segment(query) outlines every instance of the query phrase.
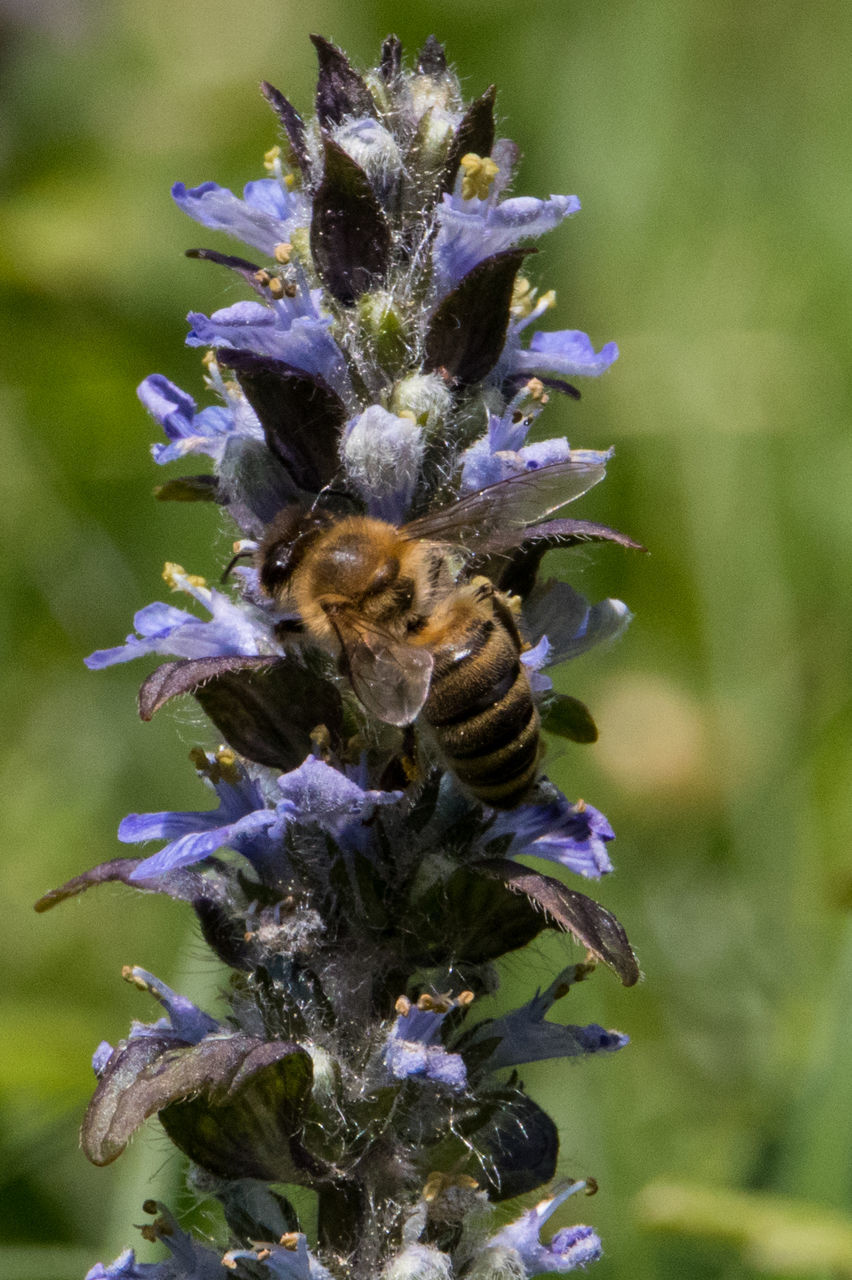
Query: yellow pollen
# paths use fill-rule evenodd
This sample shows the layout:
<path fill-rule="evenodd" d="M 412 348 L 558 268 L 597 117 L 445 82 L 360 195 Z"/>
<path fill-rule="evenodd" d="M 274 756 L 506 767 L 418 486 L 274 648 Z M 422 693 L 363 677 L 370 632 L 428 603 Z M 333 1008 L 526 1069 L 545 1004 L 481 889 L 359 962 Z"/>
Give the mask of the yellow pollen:
<path fill-rule="evenodd" d="M 330 759 L 332 743 L 330 731 L 325 724 L 319 724 L 312 729 L 309 736 L 312 745 L 319 753 L 321 758 L 326 762 Z"/>
<path fill-rule="evenodd" d="M 466 1008 L 471 1005 L 475 998 L 475 994 L 469 990 L 463 990 L 457 998 L 457 1003 L 459 1007 Z"/>
<path fill-rule="evenodd" d="M 227 393 L 231 396 L 238 397 L 242 395 L 242 391 L 238 383 L 233 380 L 229 380 L 224 383 L 224 387 Z"/>
<path fill-rule="evenodd" d="M 294 174 L 290 173 L 284 175 L 284 184 L 287 188 L 292 190 L 296 185 L 296 178 Z"/>
<path fill-rule="evenodd" d="M 202 358 L 202 364 L 209 368 L 216 366 L 216 356 L 214 351 L 211 349 L 205 352 Z"/>
<path fill-rule="evenodd" d="M 512 292 L 512 304 L 515 305 L 522 299 L 534 293 L 529 279 L 522 275 L 518 275 L 515 279 Z"/>
<path fill-rule="evenodd" d="M 292 244 L 289 242 L 280 242 L 275 246 L 274 253 L 274 258 L 280 264 L 285 265 L 289 264 L 292 254 Z"/>
<path fill-rule="evenodd" d="M 440 1013 L 447 1013 L 453 1006 L 454 1000 L 450 995 L 446 994 L 435 996 L 428 993 L 423 993 L 417 1000 L 416 1005 L 419 1010 Z"/>
<path fill-rule="evenodd" d="M 574 806 L 574 811 L 579 814 L 585 812 L 587 806 L 585 801 L 581 798 L 579 798 Z"/>
<path fill-rule="evenodd" d="M 277 161 L 281 158 L 281 146 L 275 145 L 264 154 L 264 165 L 267 170 L 274 170 Z"/>
<path fill-rule="evenodd" d="M 413 422 L 417 423 L 417 416 L 411 409 L 403 409 L 397 416 L 403 419 L 407 419 Z"/>
<path fill-rule="evenodd" d="M 162 574 L 164 581 L 174 590 L 186 590 L 191 586 L 202 588 L 207 586 L 204 576 L 187 574 L 181 565 L 171 562 L 166 562 Z"/>
<path fill-rule="evenodd" d="M 476 1190 L 479 1184 L 476 1179 L 469 1175 L 438 1171 L 434 1171 L 429 1174 L 422 1190 L 422 1197 L 427 1203 L 431 1203 L 447 1191 L 455 1187 L 471 1190 Z"/>
<path fill-rule="evenodd" d="M 421 775 L 415 760 L 408 755 L 404 755 L 400 759 L 404 774 L 408 782 L 416 781 Z"/>
<path fill-rule="evenodd" d="M 134 986 L 140 991 L 147 992 L 149 989 L 148 983 L 135 972 L 135 966 L 126 965 L 122 967 L 121 974 L 123 980 Z"/>
<path fill-rule="evenodd" d="M 491 186 L 500 169 L 493 160 L 488 157 L 481 157 L 474 153 L 468 153 L 461 158 L 460 165 L 463 171 L 462 186 L 462 197 L 466 200 L 476 197 L 484 200 L 488 195 Z"/>
<path fill-rule="evenodd" d="M 298 1247 L 299 1233 L 293 1232 L 289 1232 L 282 1235 L 279 1240 L 279 1244 L 283 1247 L 291 1251 L 296 1251 Z"/>
<path fill-rule="evenodd" d="M 411 1008 L 411 1002 L 405 995 L 401 995 L 395 1003 L 394 1008 L 397 1014 L 404 1017 L 409 1015 Z"/>
<path fill-rule="evenodd" d="M 275 298 L 281 298 L 285 292 L 285 287 L 282 281 L 276 277 L 272 277 L 268 283 L 269 293 Z"/>
<path fill-rule="evenodd" d="M 240 779 L 237 755 L 231 747 L 219 747 L 212 759 L 202 747 L 193 747 L 189 753 L 189 758 L 198 773 L 207 777 L 213 784 L 223 781 L 232 785 L 236 785 Z"/>
<path fill-rule="evenodd" d="M 541 308 L 546 309 L 553 309 L 556 305 L 557 296 L 555 290 L 551 289 L 542 294 L 537 305 Z"/>
<path fill-rule="evenodd" d="M 534 402 L 546 402 L 547 397 L 545 387 L 539 378 L 531 378 L 526 385 L 525 390 Z"/>

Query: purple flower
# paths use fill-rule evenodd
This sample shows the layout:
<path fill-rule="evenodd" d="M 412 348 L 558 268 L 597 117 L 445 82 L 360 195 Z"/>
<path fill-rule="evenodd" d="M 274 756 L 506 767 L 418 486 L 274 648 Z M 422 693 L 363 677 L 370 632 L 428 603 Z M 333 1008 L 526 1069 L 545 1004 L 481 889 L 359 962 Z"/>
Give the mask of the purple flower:
<path fill-rule="evenodd" d="M 301 1233 L 291 1233 L 282 1238 L 282 1243 L 258 1246 L 254 1249 L 243 1250 L 237 1249 L 229 1251 L 223 1258 L 229 1275 L 241 1258 L 251 1263 L 251 1275 L 258 1274 L 256 1268 L 261 1267 L 275 1280 L 332 1280 L 331 1274 L 308 1249 L 306 1236 Z"/>
<path fill-rule="evenodd" d="M 196 1243 L 192 1236 L 182 1230 L 172 1214 L 160 1203 L 156 1203 L 158 1218 L 145 1230 L 166 1245 L 172 1256 L 161 1263 L 137 1263 L 133 1249 L 125 1250 L 113 1263 L 106 1266 L 98 1262 L 88 1273 L 84 1280 L 225 1280 L 231 1273 L 222 1266 L 221 1254 Z"/>
<path fill-rule="evenodd" d="M 534 333 L 528 349 L 521 349 L 518 334 L 528 321 L 524 320 L 512 327 L 501 361 L 501 372 L 510 377 L 544 375 L 566 378 L 581 376 L 598 376 L 611 366 L 619 354 L 616 343 L 610 341 L 596 353 L 588 335 L 578 330 L 565 330 Z"/>
<path fill-rule="evenodd" d="M 286 799 L 274 808 L 266 807 L 261 789 L 236 762 L 231 753 L 220 753 L 220 758 L 199 755 L 199 777 L 217 793 L 219 804 L 215 810 L 183 812 L 171 811 L 128 815 L 119 825 L 118 836 L 123 843 L 137 843 L 153 839 L 165 839 L 169 842 L 157 853 L 141 862 L 132 874 L 131 880 L 139 881 L 197 863 L 226 845 L 259 867 L 282 856 L 282 834 L 288 818 L 296 813 L 296 806 Z"/>
<path fill-rule="evenodd" d="M 606 843 L 614 838 L 614 833 L 606 818 L 596 809 L 582 801 L 572 805 L 565 797 L 561 796 L 548 804 L 519 806 L 510 812 L 498 814 L 486 832 L 486 839 L 509 834 L 512 838 L 505 855 L 512 857 L 531 855 L 553 861 L 586 878 L 597 879 L 613 870 L 606 849 Z"/>
<path fill-rule="evenodd" d="M 206 182 L 197 187 L 188 189 L 180 181 L 172 187 L 172 196 L 179 207 L 192 218 L 208 228 L 223 231 L 259 249 L 269 257 L 273 257 L 276 245 L 289 241 L 296 230 L 310 224 L 310 201 L 301 191 L 287 191 L 277 179 L 261 179 L 245 185 L 243 199 L 213 182 Z"/>
<path fill-rule="evenodd" d="M 556 1001 L 566 995 L 573 982 L 588 975 L 588 966 L 571 965 L 560 974 L 544 992 L 540 991 L 526 1004 L 504 1015 L 478 1024 L 466 1044 L 466 1048 L 479 1042 L 499 1039 L 499 1043 L 489 1058 L 482 1065 L 489 1071 L 547 1059 L 573 1057 L 618 1050 L 628 1044 L 628 1037 L 616 1031 L 609 1031 L 596 1024 L 585 1026 L 566 1025 L 544 1021 L 545 1016 Z"/>
<path fill-rule="evenodd" d="M 177 565 L 166 565 L 166 576 L 171 585 L 191 595 L 211 613 L 211 620 L 204 621 L 183 610 L 159 601 L 147 606 L 133 616 L 137 635 L 130 634 L 123 645 L 96 651 L 85 659 L 86 666 L 96 670 L 151 654 L 163 654 L 187 658 L 235 655 L 257 655 L 274 651 L 274 639 L 271 626 L 257 610 L 242 604 L 236 604 L 226 596 L 186 573 Z"/>
<path fill-rule="evenodd" d="M 221 1031 L 220 1023 L 200 1009 L 189 999 L 176 993 L 164 983 L 139 966 L 133 966 L 127 975 L 138 988 L 148 991 L 164 1008 L 166 1016 L 153 1024 L 145 1024 L 133 1019 L 129 1039 L 151 1036 L 173 1035 L 176 1040 L 191 1044 L 199 1043 L 206 1036 Z"/>
<path fill-rule="evenodd" d="M 558 1230 L 549 1243 L 543 1244 L 539 1238 L 541 1228 L 547 1220 L 567 1198 L 588 1186 L 584 1180 L 572 1183 L 556 1196 L 543 1200 L 515 1222 L 504 1228 L 487 1242 L 488 1247 L 510 1249 L 517 1254 L 527 1277 L 553 1272 L 565 1273 L 598 1259 L 602 1251 L 600 1240 L 589 1226 L 575 1226 Z"/>
<path fill-rule="evenodd" d="M 627 606 L 618 600 L 608 598 L 593 606 L 568 584 L 551 579 L 535 588 L 524 604 L 524 619 L 526 630 L 533 636 L 546 635 L 550 644 L 546 663 L 554 666 L 568 659 L 577 657 L 598 644 L 612 642 L 625 630 L 632 616 Z"/>
<path fill-rule="evenodd" d="M 193 311 L 188 317 L 191 328 L 186 340 L 188 346 L 206 346 L 246 350 L 280 360 L 306 373 L 320 376 L 342 397 L 351 396 L 352 390 L 342 351 L 329 331 L 331 320 L 320 315 L 316 308 L 317 296 L 298 292 L 294 299 L 284 298 L 269 305 L 253 301 L 241 301 L 208 316 Z"/>
<path fill-rule="evenodd" d="M 441 294 L 445 293 L 482 260 L 514 245 L 521 239 L 538 236 L 556 227 L 564 219 L 579 210 L 580 203 L 576 196 L 552 195 L 545 200 L 525 196 L 510 198 L 498 204 L 493 191 L 488 197 L 464 199 L 459 195 L 445 194 L 437 213 L 439 227 L 433 250 L 437 291 Z"/>
<path fill-rule="evenodd" d="M 226 406 L 210 406 L 198 412 L 194 399 L 163 376 L 155 373 L 145 379 L 138 388 L 138 395 L 144 406 L 161 425 L 171 443 L 167 445 L 156 443 L 151 447 L 154 460 L 161 465 L 191 454 L 204 454 L 221 463 L 227 442 L 236 434 L 263 441 L 263 431 L 253 411 L 242 397 L 236 397 Z"/>
<path fill-rule="evenodd" d="M 381 791 L 364 789 L 359 782 L 314 756 L 308 756 L 301 766 L 279 777 L 278 784 L 282 802 L 300 825 L 315 825 L 333 837 L 340 847 L 352 851 L 363 848 L 367 842 L 368 832 L 367 824 L 378 806 L 397 804 L 402 797 L 402 791 Z M 355 768 L 355 774 L 364 772 Z"/>
<path fill-rule="evenodd" d="M 179 995 L 149 972 L 137 966 L 126 969 L 124 976 L 136 986 L 154 996 L 165 1010 L 166 1016 L 149 1025 L 133 1019 L 128 1037 L 122 1041 L 120 1047 L 131 1041 L 148 1038 L 155 1038 L 159 1041 L 173 1039 L 179 1045 L 197 1044 L 207 1036 L 222 1030 L 219 1022 L 201 1010 L 185 997 Z M 92 1066 L 96 1075 L 101 1076 L 115 1050 L 107 1041 L 102 1041 L 93 1053 Z"/>
<path fill-rule="evenodd" d="M 402 996 L 396 1004 L 398 1016 L 383 1052 L 384 1063 L 391 1075 L 397 1079 L 416 1077 L 447 1085 L 457 1090 L 463 1090 L 467 1084 L 467 1073 L 462 1056 L 447 1051 L 440 1042 L 441 1026 L 448 1013 L 458 1007 L 466 1007 L 472 999 L 471 993 L 467 992 L 456 998 L 422 996 L 416 1005 Z"/>
<path fill-rule="evenodd" d="M 173 1280 L 176 1274 L 170 1262 L 152 1263 L 137 1263 L 134 1249 L 126 1249 L 110 1264 L 97 1263 L 87 1272 L 85 1280 Z"/>
<path fill-rule="evenodd" d="M 115 1049 L 104 1040 L 94 1051 L 98 1081 L 81 1135 L 86 1155 L 105 1165 L 123 1150 L 141 1124 L 155 1113 L 172 1141 L 196 1166 L 194 1189 L 220 1200 L 232 1248 L 222 1257 L 187 1236 L 165 1209 L 143 1234 L 168 1246 L 167 1261 L 140 1265 L 132 1251 L 97 1267 L 89 1280 L 223 1280 L 228 1274 L 272 1280 L 333 1280 L 324 1265 L 359 1266 L 388 1280 L 567 1272 L 599 1257 L 600 1243 L 587 1226 L 557 1231 L 546 1245 L 541 1228 L 579 1181 L 488 1238 L 489 1201 L 524 1195 L 555 1176 L 558 1129 L 513 1074 L 508 1083 L 493 1075 L 526 1063 L 616 1051 L 628 1041 L 598 1024 L 566 1025 L 548 1018 L 554 1002 L 594 969 L 593 956 L 631 986 L 639 968 L 618 920 L 587 896 L 512 861 L 534 854 L 590 879 L 611 871 L 607 843 L 614 838 L 605 816 L 582 802 L 572 804 L 536 771 L 529 795 L 537 801 L 496 813 L 459 783 L 477 769 L 499 783 L 501 752 L 487 760 L 468 742 L 471 714 L 453 703 L 453 680 L 442 684 L 448 719 L 384 724 L 347 633 L 357 632 L 359 610 L 390 625 L 382 598 L 405 600 L 406 573 L 377 574 L 359 590 L 322 571 L 347 552 L 322 539 L 338 520 L 362 511 L 415 537 L 420 515 L 443 519 L 447 551 L 432 557 L 431 594 L 442 610 L 471 591 L 477 570 L 523 595 L 522 634 L 533 642 L 520 655 L 535 695 L 553 689 L 544 668 L 618 635 L 630 615 L 618 600 L 593 604 L 562 583 L 534 583 L 547 549 L 593 539 L 639 545 L 606 525 L 549 515 L 603 475 L 612 450 L 573 449 L 565 437 L 529 441 L 550 387 L 577 394 L 564 380 L 598 375 L 617 357 L 613 342 L 596 351 L 585 332 L 534 332 L 555 294 L 537 289 L 520 272 L 527 243 L 557 226 L 580 207 L 575 196 L 507 197 L 518 149 L 506 140 L 495 142 L 494 89 L 467 104 L 442 47 L 430 37 L 407 70 L 396 37 L 382 45 L 381 65 L 363 75 L 323 36 L 312 36 L 320 67 L 313 118 L 304 121 L 281 91 L 264 82 L 283 144 L 265 157 L 268 176 L 237 194 L 209 181 L 192 189 L 178 183 L 173 200 L 201 225 L 254 245 L 253 262 L 208 249 L 189 251 L 235 271 L 251 294 L 210 314 L 190 313 L 187 345 L 219 350 L 204 359 L 212 404 L 192 397 L 159 373 L 145 379 L 138 392 L 145 408 L 162 427 L 152 451 L 157 464 L 200 455 L 211 459 L 210 474 L 165 485 L 161 497 L 212 500 L 243 534 L 226 591 L 169 564 L 164 576 L 203 608 L 155 601 L 138 612 L 126 643 L 90 655 L 93 669 L 151 654 L 173 656 L 144 682 L 139 706 L 145 718 L 178 694 L 193 694 L 229 746 L 192 752 L 213 809 L 128 814 L 118 831 L 124 854 L 66 882 L 38 908 L 113 880 L 190 904 L 207 945 L 236 974 L 221 1023 L 140 968 L 125 971 L 163 1006 L 151 1024 L 136 1022 Z M 460 983 L 496 990 L 491 964 L 546 926 L 566 930 L 587 946 L 589 957 L 503 1015 L 471 1025 L 464 1017 L 474 995 Z M 452 502 L 515 478 L 511 495 L 486 495 L 482 545 L 469 538 L 470 559 L 454 549 Z M 579 740 L 593 736 L 593 724 L 577 699 L 542 699 L 552 725 Z M 318 1259 L 299 1227 L 287 1186 L 310 1188 L 317 1198 Z M 424 647 L 442 616 L 427 612 L 410 654 L 432 662 Z M 374 654 L 374 670 L 398 682 L 392 644 Z M 345 649 L 336 665 L 319 618 L 324 614 Z M 456 995 L 401 996 L 389 1017 L 388 993 L 451 989 Z M 441 751 L 451 736 L 437 733 L 456 717 L 459 754 Z M 468 635 L 468 657 L 488 641 L 488 624 Z M 416 1204 L 417 1172 L 438 1161 Z M 544 493 L 536 471 L 566 487 Z M 455 762 L 473 751 L 470 774 Z"/>
<path fill-rule="evenodd" d="M 461 488 L 463 493 L 476 491 L 525 471 L 532 471 L 547 465 L 565 462 L 570 460 L 603 464 L 612 456 L 612 451 L 572 450 L 566 438 L 552 438 L 513 450 L 493 448 L 490 435 L 475 442 L 462 456 L 462 475 Z"/>

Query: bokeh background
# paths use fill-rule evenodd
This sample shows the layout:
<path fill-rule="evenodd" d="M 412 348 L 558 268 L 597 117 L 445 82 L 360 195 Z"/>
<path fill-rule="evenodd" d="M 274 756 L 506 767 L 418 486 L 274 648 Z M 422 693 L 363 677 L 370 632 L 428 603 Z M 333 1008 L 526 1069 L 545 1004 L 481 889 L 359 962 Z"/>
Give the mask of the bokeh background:
<path fill-rule="evenodd" d="M 152 426 L 134 397 L 136 383 L 155 370 L 201 395 L 199 354 L 183 348 L 185 312 L 225 305 L 243 295 L 222 270 L 183 258 L 186 246 L 223 243 L 171 207 L 169 184 L 213 179 L 237 189 L 258 175 L 277 126 L 255 87 L 265 76 L 308 111 L 315 67 L 308 31 L 328 34 L 365 66 L 392 29 L 412 52 L 432 30 L 445 41 L 472 95 L 496 80 L 504 129 L 525 152 L 517 191 L 579 193 L 584 211 L 540 244 L 535 282 L 559 290 L 549 327 L 578 327 L 621 346 L 620 362 L 577 403 L 554 403 L 541 425 L 581 446 L 617 446 L 609 477 L 584 503 L 583 515 L 609 521 L 645 541 L 649 558 L 605 548 L 553 564 L 590 597 L 623 597 L 638 615 L 626 639 L 563 670 L 562 684 L 597 713 L 601 742 L 552 753 L 553 776 L 609 814 L 618 871 L 599 891 L 628 927 L 647 978 L 630 992 L 602 971 L 555 1012 L 629 1031 L 632 1047 L 611 1059 L 529 1068 L 526 1085 L 562 1122 L 564 1173 L 598 1177 L 598 1198 L 562 1211 L 595 1223 L 607 1246 L 596 1280 L 852 1275 L 852 937 L 849 666 L 852 242 L 852 9 L 840 0 L 713 0 L 498 0 L 421 4 L 194 0 L 7 0 L 0 4 L 0 285 L 3 301 L 0 497 L 3 600 L 0 1060 L 0 1274 L 12 1280 L 73 1280 L 132 1241 L 142 1199 L 154 1194 L 186 1210 L 180 1163 L 153 1127 L 111 1169 L 90 1169 L 77 1149 L 76 1129 L 93 1085 L 88 1058 L 101 1037 L 114 1041 L 154 1007 L 119 979 L 122 963 L 139 963 L 201 1001 L 214 1002 L 220 977 L 179 904 L 107 886 L 40 918 L 30 904 L 49 887 L 116 853 L 115 826 L 127 811 L 205 805 L 186 754 L 207 732 L 189 707 L 143 726 L 134 715 L 135 688 L 152 663 L 88 674 L 81 657 L 126 635 L 132 612 L 164 591 L 158 572 L 167 558 L 213 577 L 228 554 L 229 536 L 210 509 L 153 503 Z M 506 995 L 523 999 L 565 961 L 565 942 L 553 937 L 506 967 Z"/>

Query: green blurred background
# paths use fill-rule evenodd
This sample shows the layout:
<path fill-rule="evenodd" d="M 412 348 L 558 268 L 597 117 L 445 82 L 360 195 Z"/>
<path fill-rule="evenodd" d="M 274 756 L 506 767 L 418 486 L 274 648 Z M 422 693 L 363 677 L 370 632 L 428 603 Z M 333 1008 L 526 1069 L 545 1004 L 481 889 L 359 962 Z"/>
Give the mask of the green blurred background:
<path fill-rule="evenodd" d="M 852 1275 L 852 1030 L 850 708 L 848 699 L 852 256 L 852 8 L 838 0 L 817 3 L 647 0 L 394 4 L 246 0 L 8 0 L 1 4 L 0 272 L 4 309 L 0 403 L 2 560 L 3 845 L 0 1016 L 0 1275 L 11 1280 L 73 1280 L 132 1241 L 142 1199 L 153 1194 L 187 1209 L 180 1164 L 154 1126 L 109 1170 L 90 1169 L 77 1148 L 76 1130 L 91 1089 L 90 1051 L 156 1011 L 119 978 L 122 963 L 139 963 L 201 1001 L 213 1002 L 220 977 L 180 905 L 109 886 L 39 918 L 30 903 L 50 887 L 117 852 L 114 828 L 126 811 L 206 805 L 186 753 L 209 736 L 189 706 L 144 726 L 135 718 L 134 691 L 151 662 L 88 674 L 81 657 L 126 635 L 133 610 L 164 595 L 158 572 L 166 558 L 214 576 L 227 554 L 229 535 L 208 508 L 154 505 L 148 442 L 156 436 L 133 392 L 146 373 L 162 371 L 203 400 L 198 353 L 183 348 L 186 311 L 226 305 L 244 294 L 221 270 L 182 258 L 184 247 L 226 242 L 187 221 L 169 202 L 169 184 L 214 179 L 235 189 L 258 175 L 277 126 L 255 87 L 266 76 L 308 111 L 315 69 L 308 31 L 326 33 L 366 66 L 391 30 L 413 51 L 432 30 L 445 41 L 471 95 L 496 80 L 504 129 L 525 152 L 517 192 L 578 192 L 584 212 L 542 243 L 534 278 L 560 295 L 548 327 L 579 327 L 622 348 L 616 368 L 575 403 L 554 403 L 541 425 L 581 446 L 617 446 L 608 481 L 586 500 L 582 514 L 612 522 L 648 543 L 650 558 L 605 548 L 558 565 L 586 595 L 623 597 L 638 615 L 625 640 L 564 670 L 563 686 L 590 704 L 602 729 L 599 745 L 552 755 L 552 771 L 568 792 L 600 805 L 617 829 L 616 873 L 599 892 L 627 925 L 647 978 L 628 992 L 602 971 L 556 1012 L 629 1031 L 633 1046 L 609 1060 L 530 1067 L 527 1087 L 561 1118 L 564 1173 L 598 1177 L 599 1196 L 559 1215 L 594 1222 L 606 1242 L 596 1280 Z M 506 966 L 507 995 L 523 999 L 565 960 L 565 944 L 554 937 Z"/>

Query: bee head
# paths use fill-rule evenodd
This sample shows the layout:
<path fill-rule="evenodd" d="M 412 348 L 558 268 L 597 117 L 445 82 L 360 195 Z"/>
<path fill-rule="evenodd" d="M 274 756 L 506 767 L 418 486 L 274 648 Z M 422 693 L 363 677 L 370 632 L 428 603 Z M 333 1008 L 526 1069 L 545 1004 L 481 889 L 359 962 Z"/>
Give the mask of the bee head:
<path fill-rule="evenodd" d="M 274 598 L 287 588 L 294 573 L 313 543 L 329 522 L 329 514 L 318 510 L 308 511 L 299 504 L 292 504 L 278 512 L 268 526 L 256 556 L 261 588 L 268 595 Z"/>

